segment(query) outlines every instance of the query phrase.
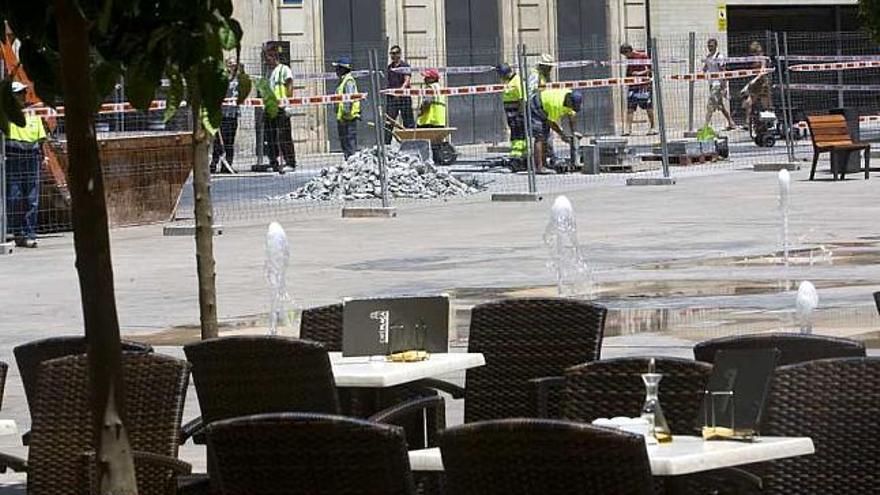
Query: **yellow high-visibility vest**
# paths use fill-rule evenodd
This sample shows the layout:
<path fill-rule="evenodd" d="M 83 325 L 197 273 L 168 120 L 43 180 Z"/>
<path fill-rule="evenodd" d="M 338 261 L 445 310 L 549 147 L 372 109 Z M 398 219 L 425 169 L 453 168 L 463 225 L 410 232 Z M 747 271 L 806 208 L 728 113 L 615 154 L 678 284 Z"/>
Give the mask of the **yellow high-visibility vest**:
<path fill-rule="evenodd" d="M 345 115 L 345 108 L 346 103 L 341 102 L 337 104 L 337 110 L 336 115 L 337 121 L 350 120 L 355 120 L 360 116 L 361 110 L 361 105 L 360 101 L 350 102 L 351 106 L 351 111 L 349 116 Z M 343 76 L 336 90 L 336 94 L 345 94 L 346 85 L 350 82 L 355 85 L 355 93 L 358 93 L 356 80 L 350 72 Z"/>
<path fill-rule="evenodd" d="M 564 106 L 565 97 L 572 92 L 570 89 L 551 89 L 542 91 L 540 95 L 542 107 L 549 120 L 557 124 L 561 122 L 562 117 L 575 114 L 573 109 Z"/>
<path fill-rule="evenodd" d="M 520 102 L 522 99 L 522 85 L 520 76 L 518 74 L 514 74 L 514 76 L 506 83 L 503 94 L 503 103 Z"/>
<path fill-rule="evenodd" d="M 7 139 L 11 140 L 29 143 L 36 143 L 46 138 L 46 134 L 41 117 L 34 115 L 25 115 L 25 127 L 20 127 L 10 121 Z"/>
<path fill-rule="evenodd" d="M 438 81 L 430 86 L 436 91 L 431 103 L 428 108 L 428 111 L 419 115 L 417 124 L 420 126 L 433 126 L 446 127 L 447 123 L 447 96 L 439 94 L 441 87 Z"/>

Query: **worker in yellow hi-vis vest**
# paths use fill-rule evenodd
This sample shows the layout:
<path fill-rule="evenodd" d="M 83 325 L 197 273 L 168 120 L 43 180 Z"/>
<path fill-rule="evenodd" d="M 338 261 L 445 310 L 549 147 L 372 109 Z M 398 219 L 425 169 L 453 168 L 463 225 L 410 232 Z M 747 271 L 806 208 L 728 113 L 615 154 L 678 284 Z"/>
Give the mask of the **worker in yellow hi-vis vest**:
<path fill-rule="evenodd" d="M 283 101 L 293 95 L 293 75 L 289 66 L 280 62 L 280 49 L 269 47 L 266 52 L 266 59 L 270 72 L 267 79 L 273 94 L 279 101 L 278 111 L 275 118 L 270 118 L 265 112 L 264 130 L 266 137 L 267 151 L 270 167 L 280 174 L 285 174 L 284 166 L 294 169 L 297 165 L 290 118 L 290 109 Z M 285 164 L 281 165 L 278 159 L 280 154 L 283 157 Z"/>
<path fill-rule="evenodd" d="M 525 156 L 527 146 L 526 142 L 525 123 L 522 98 L 523 90 L 521 77 L 505 62 L 495 68 L 505 86 L 502 95 L 502 100 L 510 135 L 511 150 L 508 157 L 520 164 Z"/>
<path fill-rule="evenodd" d="M 41 117 L 31 114 L 26 114 L 23 128 L 11 122 L 6 133 L 5 147 L 6 161 L 6 181 L 7 185 L 6 210 L 9 223 L 9 233 L 14 237 L 17 247 L 37 248 L 36 234 L 38 219 L 41 171 L 44 159 L 42 151 L 42 142 L 47 138 Z M 12 90 L 21 107 L 27 106 L 25 99 L 28 85 L 18 82 L 12 82 Z"/>
<path fill-rule="evenodd" d="M 419 110 L 417 122 L 417 127 L 428 127 L 441 128 L 447 126 L 447 96 L 439 93 L 441 86 L 439 81 L 440 77 L 438 69 L 433 68 L 424 70 L 422 74 L 426 86 L 436 91 L 434 95 L 428 95 L 423 97 L 419 105 Z"/>
<path fill-rule="evenodd" d="M 536 173 L 544 173 L 546 154 L 551 136 L 551 130 L 557 133 L 568 144 L 581 135 L 576 131 L 575 117 L 582 107 L 582 92 L 568 89 L 546 89 L 531 96 L 529 103 L 529 114 L 531 129 L 531 133 L 535 143 L 534 158 Z M 569 131 L 565 130 L 563 126 L 563 119 L 568 121 Z"/>
<path fill-rule="evenodd" d="M 360 118 L 361 108 L 360 101 L 337 102 L 336 115 L 338 134 L 345 160 L 357 151 L 357 123 Z M 345 56 L 333 63 L 339 83 L 335 94 L 347 94 L 352 95 L 358 92 L 357 82 L 352 74 L 352 64 L 349 57 Z"/>

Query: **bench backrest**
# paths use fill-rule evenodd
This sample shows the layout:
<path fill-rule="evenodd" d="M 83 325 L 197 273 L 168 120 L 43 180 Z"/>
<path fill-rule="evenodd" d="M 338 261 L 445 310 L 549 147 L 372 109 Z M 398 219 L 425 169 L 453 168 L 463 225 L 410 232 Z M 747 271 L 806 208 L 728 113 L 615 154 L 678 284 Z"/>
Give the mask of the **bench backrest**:
<path fill-rule="evenodd" d="M 810 130 L 814 147 L 820 147 L 853 144 L 853 141 L 850 135 L 845 117 L 842 115 L 823 115 L 821 116 L 808 116 L 807 120 Z"/>

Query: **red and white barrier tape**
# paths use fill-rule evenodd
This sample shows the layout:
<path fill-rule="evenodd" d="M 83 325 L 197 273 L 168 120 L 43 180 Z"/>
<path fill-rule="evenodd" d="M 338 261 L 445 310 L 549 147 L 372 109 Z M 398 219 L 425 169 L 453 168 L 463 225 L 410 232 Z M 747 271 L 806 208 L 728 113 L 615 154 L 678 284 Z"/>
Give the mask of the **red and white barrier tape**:
<path fill-rule="evenodd" d="M 814 62 L 837 61 L 853 61 L 876 60 L 880 60 L 880 55 L 790 55 L 779 57 L 779 59 L 794 62 Z"/>
<path fill-rule="evenodd" d="M 858 84 L 820 84 L 798 83 L 786 84 L 786 88 L 793 90 L 808 91 L 862 91 L 867 92 L 876 91 L 880 91 L 880 85 L 866 84 L 862 85 Z"/>
<path fill-rule="evenodd" d="M 495 70 L 494 66 L 483 65 L 479 66 L 468 66 L 446 67 L 399 67 L 390 69 L 394 72 L 408 74 L 421 72 L 430 69 L 436 69 L 438 72 L 448 74 L 474 74 L 490 72 Z"/>
<path fill-rule="evenodd" d="M 647 77 L 623 77 L 621 78 L 612 78 L 554 82 L 543 85 L 542 88 L 547 89 L 585 89 L 606 87 L 619 86 L 627 86 L 651 84 L 653 78 Z"/>
<path fill-rule="evenodd" d="M 664 77 L 669 80 L 684 81 L 722 80 L 752 77 L 767 74 L 775 70 L 771 68 L 763 68 L 761 69 L 750 69 L 734 70 L 718 72 L 706 72 L 687 74 L 672 74 Z"/>
<path fill-rule="evenodd" d="M 279 101 L 280 106 L 306 106 L 332 104 L 365 100 L 367 93 L 355 93 L 353 94 L 335 94 L 287 98 Z M 63 106 L 53 108 L 41 105 L 25 108 L 23 113 L 45 117 L 60 117 L 65 115 Z M 127 101 L 121 103 L 106 103 L 101 105 L 97 112 L 99 114 L 112 114 L 139 111 Z M 224 106 L 263 107 L 263 100 L 259 98 L 247 98 L 239 105 L 234 98 L 224 99 Z M 154 100 L 149 107 L 148 111 L 163 110 L 167 107 L 166 100 Z"/>
<path fill-rule="evenodd" d="M 720 57 L 716 59 L 705 58 L 701 60 L 704 63 L 711 62 L 723 64 L 736 64 L 743 63 L 766 62 L 770 60 L 770 58 L 766 56 L 742 56 L 738 57 Z"/>
<path fill-rule="evenodd" d="M 817 64 L 803 64 L 791 66 L 790 65 L 789 70 L 797 72 L 816 72 L 827 71 L 848 70 L 874 68 L 880 68 L 880 60 L 859 60 L 861 61 L 840 62 Z"/>
<path fill-rule="evenodd" d="M 502 84 L 493 84 L 489 85 L 481 85 L 440 88 L 439 94 L 448 96 L 471 95 L 500 93 L 504 91 L 506 85 Z M 431 88 L 397 88 L 393 89 L 386 89 L 379 92 L 382 94 L 397 96 L 434 96 L 439 93 Z"/>

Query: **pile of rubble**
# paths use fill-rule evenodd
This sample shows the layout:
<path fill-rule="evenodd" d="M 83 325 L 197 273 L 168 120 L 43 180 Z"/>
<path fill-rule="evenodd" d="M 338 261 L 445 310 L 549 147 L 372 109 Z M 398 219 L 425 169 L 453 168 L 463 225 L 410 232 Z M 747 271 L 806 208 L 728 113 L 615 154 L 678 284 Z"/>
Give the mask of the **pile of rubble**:
<path fill-rule="evenodd" d="M 376 146 L 354 154 L 342 165 L 322 169 L 317 176 L 293 192 L 282 197 L 288 199 L 329 200 L 356 200 L 381 198 L 381 182 Z M 445 170 L 436 168 L 431 162 L 426 162 L 417 156 L 386 149 L 386 166 L 388 182 L 389 198 L 402 198 L 429 199 L 472 194 L 480 191 L 479 188 L 461 181 Z"/>

